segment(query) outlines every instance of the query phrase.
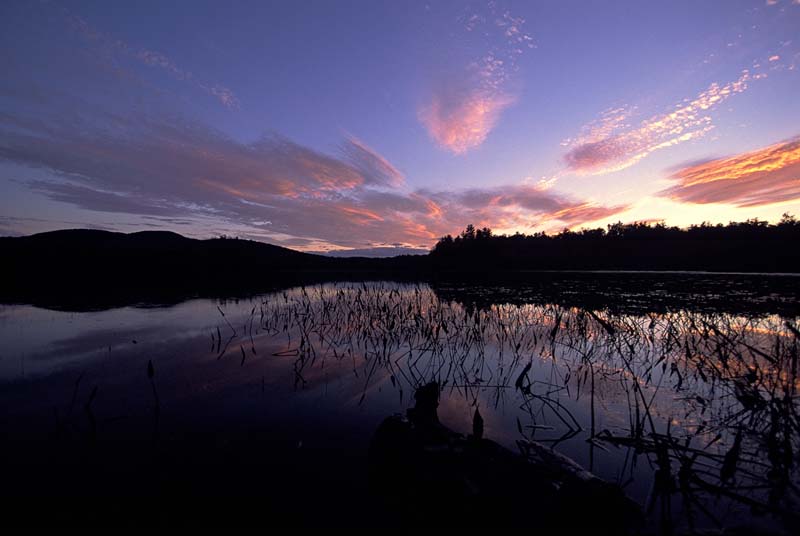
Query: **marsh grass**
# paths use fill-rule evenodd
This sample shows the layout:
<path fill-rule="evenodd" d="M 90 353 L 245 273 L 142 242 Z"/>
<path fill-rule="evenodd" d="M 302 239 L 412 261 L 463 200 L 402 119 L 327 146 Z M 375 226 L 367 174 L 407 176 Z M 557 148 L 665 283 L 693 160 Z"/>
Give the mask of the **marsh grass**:
<path fill-rule="evenodd" d="M 357 404 L 367 404 L 379 389 L 394 391 L 401 405 L 407 404 L 416 389 L 436 380 L 444 398 L 462 400 L 470 409 L 473 436 L 494 437 L 497 413 L 510 414 L 510 445 L 531 456 L 542 444 L 557 451 L 566 445 L 585 444 L 587 469 L 613 475 L 617 483 L 627 488 L 647 469 L 652 487 L 641 500 L 651 524 L 664 534 L 683 528 L 725 527 L 732 518 L 759 517 L 790 529 L 799 521 L 800 497 L 797 455 L 800 444 L 798 350 L 800 343 L 797 318 L 765 314 L 746 316 L 703 310 L 680 309 L 636 314 L 541 303 L 498 303 L 477 307 L 466 301 L 444 300 L 429 285 L 362 282 L 299 287 L 249 300 L 244 308 L 220 300 L 218 322 L 201 336 L 211 338 L 210 360 L 228 360 L 242 375 L 257 370 L 257 389 L 264 399 L 266 383 L 260 360 L 287 360 L 295 389 L 304 389 L 319 378 L 318 372 L 331 363 L 348 372 L 360 391 Z M 97 390 L 81 394 L 82 374 L 75 381 L 67 412 L 55 415 L 58 431 L 82 430 L 82 436 L 94 439 L 101 431 L 92 410 Z M 152 392 L 153 442 L 159 438 L 161 416 L 170 413 L 168 398 L 161 407 L 153 361 L 148 361 L 147 376 Z M 83 400 L 84 414 L 73 410 Z M 619 467 L 605 467 L 613 458 Z"/>
<path fill-rule="evenodd" d="M 246 362 L 245 342 L 256 357 L 254 334 L 285 341 L 285 347 L 268 358 L 292 358 L 296 389 L 307 385 L 307 371 L 332 359 L 347 364 L 363 387 L 359 403 L 364 403 L 373 388 L 386 379 L 400 396 L 436 380 L 446 396 L 459 396 L 475 407 L 475 434 L 484 433 L 479 405 L 515 408 L 519 450 L 534 440 L 557 448 L 561 442 L 580 436 L 588 444 L 590 469 L 594 469 L 595 450 L 625 449 L 625 463 L 618 473 L 620 485 L 632 479 L 635 466 L 643 461 L 653 469 L 653 485 L 644 506 L 665 533 L 673 531 L 675 510 L 691 529 L 695 524 L 725 526 L 720 514 L 739 503 L 757 514 L 769 514 L 786 524 L 796 523 L 799 491 L 796 455 L 800 441 L 797 362 L 800 339 L 795 319 L 766 315 L 748 317 L 683 310 L 635 315 L 546 304 L 496 304 L 482 308 L 440 300 L 428 286 L 379 283 L 353 283 L 303 287 L 269 296 L 255 305 L 245 319 L 241 338 L 220 307 L 220 313 L 233 334 L 223 347 L 219 327 L 211 335 L 220 359 L 232 341 L 240 338 L 241 366 Z M 617 411 L 621 425 L 599 428 L 599 414 Z M 587 408 L 588 418 L 574 413 L 577 401 Z"/>

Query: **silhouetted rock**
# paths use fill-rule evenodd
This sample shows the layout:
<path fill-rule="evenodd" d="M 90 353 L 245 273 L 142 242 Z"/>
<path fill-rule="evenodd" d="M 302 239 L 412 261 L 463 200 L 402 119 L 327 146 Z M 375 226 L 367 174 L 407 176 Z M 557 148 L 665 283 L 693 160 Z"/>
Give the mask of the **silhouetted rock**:
<path fill-rule="evenodd" d="M 516 454 L 495 442 L 475 436 L 466 437 L 440 424 L 437 414 L 439 387 L 435 382 L 417 389 L 415 407 L 408 410 L 406 417 L 395 415 L 384 420 L 375 433 L 370 450 L 371 486 L 387 505 L 395 505 L 405 523 L 464 526 L 518 525 L 548 530 L 591 529 L 591 534 L 628 534 L 640 526 L 642 517 L 639 506 L 625 496 L 621 488 L 598 478 L 568 458 L 535 442 L 521 442 L 520 446 L 525 455 Z"/>

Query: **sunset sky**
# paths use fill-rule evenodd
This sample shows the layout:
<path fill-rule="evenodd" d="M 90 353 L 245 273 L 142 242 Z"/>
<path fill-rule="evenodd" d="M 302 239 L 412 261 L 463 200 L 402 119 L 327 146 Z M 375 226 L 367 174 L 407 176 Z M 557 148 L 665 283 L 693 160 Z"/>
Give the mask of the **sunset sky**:
<path fill-rule="evenodd" d="M 444 2 L 377 1 L 75 2 L 4 0 L 0 12 L 0 235 L 17 235 L 63 228 L 88 227 L 128 232 L 161 229 L 196 237 L 234 235 L 310 251 L 395 247 L 428 248 L 443 234 L 459 232 L 468 222 L 509 233 L 601 226 L 618 221 L 664 220 L 669 226 L 758 218 L 776 221 L 786 211 L 800 216 L 800 0 L 575 2 L 570 1 Z"/>

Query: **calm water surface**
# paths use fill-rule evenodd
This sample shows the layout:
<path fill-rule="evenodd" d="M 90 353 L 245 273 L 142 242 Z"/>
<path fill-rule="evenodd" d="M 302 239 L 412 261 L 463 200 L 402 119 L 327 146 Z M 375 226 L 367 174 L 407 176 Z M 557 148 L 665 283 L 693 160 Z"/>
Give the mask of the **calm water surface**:
<path fill-rule="evenodd" d="M 257 492 L 262 484 L 250 481 L 260 467 L 290 493 L 304 494 L 304 487 L 331 486 L 355 495 L 367 493 L 363 467 L 371 436 L 383 418 L 412 406 L 414 388 L 436 379 L 443 387 L 439 416 L 445 426 L 468 434 L 476 406 L 485 420 L 485 435 L 512 449 L 530 440 L 547 443 L 607 480 L 620 483 L 648 512 L 648 531 L 657 532 L 671 528 L 754 525 L 783 531 L 799 505 L 796 455 L 800 441 L 797 315 L 788 314 L 785 299 L 780 311 L 732 312 L 706 307 L 614 309 L 560 305 L 505 288 L 431 288 L 428 284 L 330 283 L 237 300 L 197 299 L 166 307 L 125 307 L 103 311 L 66 312 L 21 305 L 0 306 L 0 401 L 5 442 L 4 462 L 18 480 L 12 493 L 27 495 L 91 492 L 81 480 L 80 462 L 53 460 L 46 471 L 17 451 L 35 452 L 50 460 L 49 445 L 68 445 L 71 453 L 124 445 L 192 445 L 199 453 L 225 453 L 210 465 L 187 454 L 171 454 L 177 481 L 186 473 L 209 473 L 208 482 L 193 482 L 191 492 L 224 494 L 226 484 Z M 150 485 L 140 471 L 111 455 L 107 465 L 122 493 L 146 492 Z M 226 449 L 244 438 L 251 447 L 235 452 Z M 93 482 L 121 492 L 102 478 Z M 77 467 L 59 473 L 64 464 Z"/>

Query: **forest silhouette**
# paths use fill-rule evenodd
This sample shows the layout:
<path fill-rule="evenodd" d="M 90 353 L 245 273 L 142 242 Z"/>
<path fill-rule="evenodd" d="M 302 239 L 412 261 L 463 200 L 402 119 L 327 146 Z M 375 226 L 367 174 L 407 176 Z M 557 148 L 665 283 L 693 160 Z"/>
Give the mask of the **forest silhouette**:
<path fill-rule="evenodd" d="M 603 228 L 584 229 L 577 231 L 566 229 L 556 234 L 541 232 L 531 234 L 495 235 L 490 228 L 476 228 L 471 224 L 457 236 L 448 235 L 441 238 L 430 252 L 432 269 L 461 271 L 548 270 L 636 270 L 661 271 L 800 272 L 800 248 L 794 247 L 800 238 L 800 223 L 793 215 L 786 213 L 776 225 L 757 219 L 721 224 L 702 223 L 684 228 L 657 223 L 640 222 L 625 224 L 618 222 Z"/>

